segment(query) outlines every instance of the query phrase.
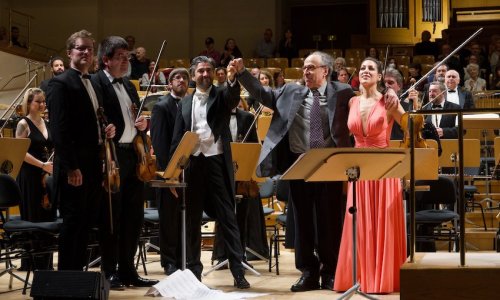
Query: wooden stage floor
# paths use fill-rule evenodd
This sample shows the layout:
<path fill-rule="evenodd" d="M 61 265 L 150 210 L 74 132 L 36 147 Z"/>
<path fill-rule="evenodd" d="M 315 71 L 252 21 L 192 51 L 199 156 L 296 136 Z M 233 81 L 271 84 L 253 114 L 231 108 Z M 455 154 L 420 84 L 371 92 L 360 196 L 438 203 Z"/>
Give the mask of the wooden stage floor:
<path fill-rule="evenodd" d="M 268 293 L 268 295 L 253 299 L 337 299 L 342 294 L 332 291 L 321 290 L 299 293 L 294 293 L 290 292 L 290 286 L 299 278 L 300 274 L 294 267 L 294 253 L 288 250 L 282 249 L 280 257 L 280 275 L 276 276 L 274 267 L 272 273 L 268 272 L 268 268 L 267 263 L 260 261 L 251 261 L 255 269 L 262 274 L 259 278 L 247 272 L 246 278 L 251 283 L 251 288 L 244 291 L 264 293 Z M 237 290 L 233 286 L 233 280 L 229 270 L 222 270 L 211 273 L 202 280 L 208 287 L 225 291 L 233 291 Z M 28 290 L 27 295 L 22 295 L 21 291 L 22 285 L 19 280 L 14 280 L 14 288 L 19 290 L 8 291 L 8 276 L 6 275 L 0 277 L 0 299 L 5 300 L 9 300 L 30 299 Z M 159 262 L 159 255 L 152 253 L 148 253 L 148 265 L 147 263 L 148 276 L 143 276 L 142 267 L 139 271 L 140 276 L 151 278 L 161 279 L 165 278 Z M 124 291 L 111 291 L 109 299 L 152 299 L 154 298 L 143 296 L 148 288 L 129 288 Z M 210 261 L 211 251 L 202 251 L 202 261 L 205 267 L 205 272 L 210 267 Z M 391 300 L 400 299 L 399 293 L 387 295 L 377 295 L 378 299 Z M 25 277 L 25 272 L 15 271 L 20 277 Z M 358 295 L 355 295 L 350 299 L 366 299 Z M 19 265 L 19 260 L 14 262 Z M 98 271 L 97 268 L 92 271 Z"/>

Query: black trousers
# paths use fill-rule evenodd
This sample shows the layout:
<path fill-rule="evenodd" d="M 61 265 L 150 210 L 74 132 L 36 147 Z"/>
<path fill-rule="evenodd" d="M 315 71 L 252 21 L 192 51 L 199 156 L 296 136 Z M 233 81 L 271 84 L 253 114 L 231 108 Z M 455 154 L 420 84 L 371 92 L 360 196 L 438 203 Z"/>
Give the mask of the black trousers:
<path fill-rule="evenodd" d="M 219 222 L 219 228 L 223 231 L 226 251 L 230 264 L 230 268 L 233 276 L 238 275 L 243 273 L 243 267 L 241 263 L 243 259 L 243 252 L 240 241 L 240 235 L 237 224 L 234 208 L 234 199 L 232 194 L 231 185 L 224 163 L 224 159 L 223 155 L 218 155 L 206 157 L 201 154 L 198 156 L 191 156 L 189 169 L 187 171 L 187 183 L 188 183 L 186 204 L 187 222 L 187 267 L 196 275 L 201 275 L 203 266 L 200 260 L 201 252 L 201 222 L 203 210 L 210 216 L 216 218 Z"/>
<path fill-rule="evenodd" d="M 102 207 L 101 211 L 100 222 L 99 238 L 101 249 L 101 267 L 106 276 L 119 272 L 121 279 L 130 279 L 138 276 L 134 264 L 134 257 L 137 250 L 141 228 L 143 224 L 144 214 L 144 201 L 143 197 L 144 189 L 144 183 L 137 178 L 136 171 L 137 155 L 132 147 L 122 147 L 118 144 L 116 149 L 120 170 L 120 191 L 112 195 L 113 234 L 111 233 L 110 226 L 109 203 L 109 196 L 107 192 L 103 195 L 101 203 Z"/>
<path fill-rule="evenodd" d="M 342 182 L 331 182 L 307 183 L 302 180 L 290 180 L 291 203 L 293 207 L 295 226 L 295 260 L 296 268 L 302 272 L 304 276 L 334 276 L 335 274 L 343 226 L 343 212 Z M 314 255 L 316 250 L 318 256 Z"/>
<path fill-rule="evenodd" d="M 181 201 L 182 193 L 181 189 L 177 189 L 177 192 L 180 198 L 176 198 L 171 192 L 170 189 L 162 188 L 157 188 L 156 193 L 160 223 L 159 234 L 161 265 L 164 269 L 169 264 L 176 266 L 177 268 L 181 268 L 181 223 Z"/>
<path fill-rule="evenodd" d="M 102 195 L 102 177 L 99 168 L 99 159 L 96 154 L 94 168 L 82 168 L 83 182 L 81 186 L 75 187 L 68 184 L 67 173 L 61 172 L 58 176 L 57 182 L 58 188 L 57 192 L 60 203 L 60 213 L 63 219 L 60 231 L 59 240 L 58 270 L 82 270 L 87 263 L 87 247 L 90 229 L 97 226 L 100 203 Z"/>

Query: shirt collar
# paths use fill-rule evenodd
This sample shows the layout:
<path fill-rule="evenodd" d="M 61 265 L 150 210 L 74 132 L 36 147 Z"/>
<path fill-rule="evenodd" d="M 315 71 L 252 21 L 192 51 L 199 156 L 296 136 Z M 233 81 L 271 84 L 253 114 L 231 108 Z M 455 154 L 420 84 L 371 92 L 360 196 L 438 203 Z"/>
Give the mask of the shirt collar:
<path fill-rule="evenodd" d="M 320 95 L 321 96 L 325 96 L 327 86 L 327 82 L 323 83 L 317 90 L 319 91 Z M 309 95 L 312 97 L 312 93 L 310 89 Z"/>
<path fill-rule="evenodd" d="M 115 78 L 106 70 L 103 70 L 104 73 L 110 82 L 111 84 Z"/>

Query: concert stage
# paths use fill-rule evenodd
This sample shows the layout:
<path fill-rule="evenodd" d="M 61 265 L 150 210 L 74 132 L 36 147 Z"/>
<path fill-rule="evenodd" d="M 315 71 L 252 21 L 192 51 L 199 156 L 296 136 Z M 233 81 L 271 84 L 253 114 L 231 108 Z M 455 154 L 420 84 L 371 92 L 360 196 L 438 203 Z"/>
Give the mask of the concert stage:
<path fill-rule="evenodd" d="M 415 256 L 415 263 L 410 263 L 406 262 L 401 269 L 401 289 L 400 296 L 402 300 L 419 299 L 424 299 L 428 300 L 437 299 L 452 299 L 456 300 L 463 299 L 499 299 L 500 295 L 497 288 L 500 275 L 500 253 L 492 252 L 467 252 L 465 260 L 466 266 L 460 267 L 460 253 L 438 252 L 436 253 L 417 253 Z"/>

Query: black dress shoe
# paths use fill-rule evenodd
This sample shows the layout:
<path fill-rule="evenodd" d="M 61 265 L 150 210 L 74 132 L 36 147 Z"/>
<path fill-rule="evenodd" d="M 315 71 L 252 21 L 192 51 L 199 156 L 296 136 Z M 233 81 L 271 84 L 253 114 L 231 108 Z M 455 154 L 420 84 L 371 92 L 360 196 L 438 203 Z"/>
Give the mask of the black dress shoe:
<path fill-rule="evenodd" d="M 321 276 L 321 289 L 328 290 L 333 290 L 334 282 L 334 277 L 332 276 Z"/>
<path fill-rule="evenodd" d="M 317 277 L 307 277 L 303 275 L 299 279 L 296 283 L 291 286 L 291 291 L 294 292 L 301 292 L 313 290 L 316 290 L 320 288 L 319 282 L 319 278 Z"/>
<path fill-rule="evenodd" d="M 171 264 L 167 264 L 164 268 L 164 271 L 165 275 L 169 276 L 170 275 L 177 271 L 178 269 L 175 265 Z"/>
<path fill-rule="evenodd" d="M 114 274 L 113 274 L 108 277 L 107 278 L 108 281 L 110 285 L 110 289 L 113 290 L 125 290 L 125 286 L 120 279 L 118 275 Z"/>
<path fill-rule="evenodd" d="M 245 278 L 243 274 L 238 275 L 234 276 L 234 286 L 238 288 L 239 289 L 246 289 L 250 288 L 250 284 L 249 283 Z"/>
<path fill-rule="evenodd" d="M 150 287 L 158 283 L 160 281 L 152 279 L 147 279 L 137 276 L 137 277 L 127 280 L 122 280 L 123 282 L 126 286 L 145 287 Z"/>

